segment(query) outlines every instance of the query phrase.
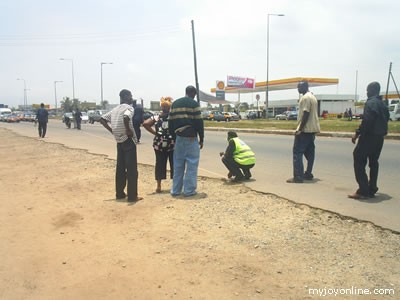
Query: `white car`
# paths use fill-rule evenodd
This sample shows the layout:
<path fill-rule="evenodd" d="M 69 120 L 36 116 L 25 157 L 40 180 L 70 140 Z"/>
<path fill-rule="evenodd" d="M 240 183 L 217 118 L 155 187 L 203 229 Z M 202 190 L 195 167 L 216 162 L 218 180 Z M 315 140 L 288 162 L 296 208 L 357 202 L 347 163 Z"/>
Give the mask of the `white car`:
<path fill-rule="evenodd" d="M 81 112 L 82 115 L 81 118 L 82 123 L 86 124 L 89 120 L 89 117 L 87 112 Z"/>

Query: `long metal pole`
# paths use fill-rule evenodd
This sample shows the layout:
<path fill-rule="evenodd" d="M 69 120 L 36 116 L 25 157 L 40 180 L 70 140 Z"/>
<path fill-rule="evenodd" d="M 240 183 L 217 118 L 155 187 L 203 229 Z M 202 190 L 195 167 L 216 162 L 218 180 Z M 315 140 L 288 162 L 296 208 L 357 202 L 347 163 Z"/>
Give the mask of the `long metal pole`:
<path fill-rule="evenodd" d="M 56 84 L 60 82 L 64 82 L 62 81 L 54 81 L 55 98 L 55 108 L 57 113 L 58 108 L 57 97 L 57 93 Z"/>
<path fill-rule="evenodd" d="M 195 78 L 197 93 L 197 100 L 199 104 L 200 102 L 200 94 L 198 78 L 197 67 L 197 59 L 196 54 L 195 37 L 194 22 L 195 21 L 191 20 L 192 28 L 192 36 L 193 44 L 194 60 Z"/>
<path fill-rule="evenodd" d="M 102 72 L 103 63 L 101 63 L 101 103 L 100 103 L 102 110 L 103 108 L 103 70 Z"/>
<path fill-rule="evenodd" d="M 356 78 L 355 91 L 354 106 L 354 114 L 356 114 L 356 108 L 357 96 L 358 80 L 358 70 L 356 70 Z"/>
<path fill-rule="evenodd" d="M 388 93 L 390 78 L 391 76 L 392 62 L 390 62 L 388 77 L 387 83 L 386 94 L 385 98 L 386 104 L 387 106 L 388 104 Z"/>
<path fill-rule="evenodd" d="M 267 59 L 266 57 L 267 62 L 266 87 L 266 96 L 265 105 L 266 117 L 268 120 L 269 98 L 269 20 L 270 14 L 268 14 L 267 19 Z M 257 109 L 258 111 L 258 108 Z"/>
<path fill-rule="evenodd" d="M 72 65 L 72 79 L 73 95 L 73 100 L 75 99 L 75 95 L 74 80 L 74 64 L 73 59 L 71 59 Z"/>
<path fill-rule="evenodd" d="M 269 106 L 269 17 L 272 16 L 284 16 L 284 14 L 268 14 L 267 17 L 267 56 L 266 61 L 267 65 L 266 87 L 266 97 L 265 103 L 266 117 L 268 120 L 269 116 L 268 114 Z"/>

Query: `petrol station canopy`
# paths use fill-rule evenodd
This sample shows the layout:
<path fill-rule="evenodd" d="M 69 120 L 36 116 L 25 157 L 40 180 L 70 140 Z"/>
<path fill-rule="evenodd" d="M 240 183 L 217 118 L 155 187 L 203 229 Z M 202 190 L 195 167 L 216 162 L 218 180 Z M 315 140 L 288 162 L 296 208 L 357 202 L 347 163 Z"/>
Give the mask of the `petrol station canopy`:
<path fill-rule="evenodd" d="M 339 80 L 335 78 L 325 78 L 303 77 L 296 77 L 292 78 L 282 79 L 277 80 L 273 80 L 269 81 L 268 88 L 269 91 L 277 91 L 282 90 L 297 89 L 297 86 L 300 81 L 308 81 L 310 87 L 316 87 L 332 85 L 337 85 L 339 82 Z M 227 87 L 224 88 L 225 93 L 231 93 L 240 94 L 260 92 L 266 92 L 266 86 L 267 81 L 262 81 L 260 82 L 256 82 L 254 88 L 252 89 L 247 88 Z M 216 88 L 211 88 L 211 92 L 214 93 L 216 92 Z"/>

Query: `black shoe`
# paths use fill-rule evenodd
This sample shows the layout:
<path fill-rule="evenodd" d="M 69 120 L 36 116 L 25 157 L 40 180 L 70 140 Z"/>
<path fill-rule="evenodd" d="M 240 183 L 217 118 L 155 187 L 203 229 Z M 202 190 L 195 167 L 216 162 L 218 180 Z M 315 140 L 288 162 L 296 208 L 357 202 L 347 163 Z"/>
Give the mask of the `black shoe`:
<path fill-rule="evenodd" d="M 116 195 L 116 199 L 119 200 L 125 199 L 126 198 L 126 194 L 122 194 L 120 195 Z"/>
<path fill-rule="evenodd" d="M 312 173 L 304 173 L 303 178 L 305 180 L 312 180 L 314 177 Z"/>
<path fill-rule="evenodd" d="M 285 182 L 290 183 L 303 183 L 303 179 L 293 178 L 289 179 Z"/>
<path fill-rule="evenodd" d="M 376 187 L 377 188 L 370 188 L 369 192 L 369 196 L 371 197 L 375 197 L 376 192 L 380 189 Z"/>
<path fill-rule="evenodd" d="M 243 181 L 245 177 L 243 176 L 236 176 L 233 180 L 232 178 L 232 182 L 239 182 Z"/>
<path fill-rule="evenodd" d="M 243 169 L 244 174 L 244 178 L 247 180 L 249 180 L 252 176 L 252 175 L 249 169 L 245 169 L 244 171 Z"/>

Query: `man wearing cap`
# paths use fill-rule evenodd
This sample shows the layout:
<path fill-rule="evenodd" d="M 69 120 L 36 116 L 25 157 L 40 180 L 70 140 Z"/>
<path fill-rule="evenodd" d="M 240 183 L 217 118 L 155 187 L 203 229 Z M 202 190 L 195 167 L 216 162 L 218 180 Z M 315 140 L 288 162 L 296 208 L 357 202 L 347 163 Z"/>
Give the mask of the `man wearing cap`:
<path fill-rule="evenodd" d="M 312 180 L 314 176 L 313 176 L 312 172 L 315 156 L 315 134 L 320 132 L 320 127 L 318 115 L 318 104 L 316 98 L 309 90 L 309 86 L 307 81 L 301 81 L 298 85 L 298 92 L 302 95 L 299 101 L 298 125 L 296 129 L 293 150 L 293 178 L 287 180 L 288 183 L 303 183 L 303 180 Z M 307 167 L 304 173 L 303 154 L 307 161 Z"/>
<path fill-rule="evenodd" d="M 249 180 L 252 176 L 250 170 L 255 164 L 255 154 L 247 144 L 240 139 L 238 137 L 237 133 L 233 131 L 229 131 L 227 134 L 228 145 L 225 152 L 220 152 L 220 156 L 222 157 L 222 161 L 229 171 L 228 178 L 234 177 L 233 182 L 239 182 L 243 180 Z"/>

